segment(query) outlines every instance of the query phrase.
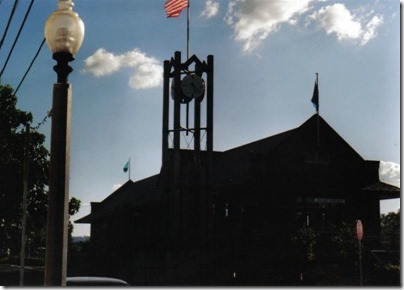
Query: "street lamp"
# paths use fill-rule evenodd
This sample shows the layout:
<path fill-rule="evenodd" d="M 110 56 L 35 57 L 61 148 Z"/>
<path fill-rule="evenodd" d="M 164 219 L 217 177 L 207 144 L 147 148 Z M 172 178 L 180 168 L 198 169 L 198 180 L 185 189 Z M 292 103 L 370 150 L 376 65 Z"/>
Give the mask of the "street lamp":
<path fill-rule="evenodd" d="M 67 81 L 68 76 L 73 70 L 68 63 L 74 60 L 74 56 L 81 46 L 84 36 L 84 25 L 78 14 L 72 11 L 74 5 L 71 0 L 58 0 L 58 9 L 50 15 L 45 25 L 45 35 L 46 41 L 57 63 L 54 68 L 57 74 L 57 83 L 54 84 L 53 92 L 50 163 L 49 186 L 45 267 L 45 286 L 66 286 L 68 231 L 69 174 L 70 142 L 71 105 L 72 91 L 71 85 Z"/>

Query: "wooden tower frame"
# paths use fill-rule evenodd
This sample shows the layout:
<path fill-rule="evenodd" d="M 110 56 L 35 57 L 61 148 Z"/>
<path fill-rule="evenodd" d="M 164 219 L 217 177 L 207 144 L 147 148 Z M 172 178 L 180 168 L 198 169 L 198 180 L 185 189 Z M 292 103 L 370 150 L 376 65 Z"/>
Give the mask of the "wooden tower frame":
<path fill-rule="evenodd" d="M 214 74 L 213 56 L 209 55 L 206 62 L 193 55 L 183 63 L 181 59 L 181 52 L 176 51 L 173 58 L 164 62 L 163 109 L 162 132 L 162 156 L 161 187 L 165 201 L 165 210 L 167 219 L 166 238 L 171 252 L 170 256 L 177 254 L 183 249 L 197 243 L 201 256 L 200 264 L 202 269 L 210 232 L 212 203 L 213 173 L 213 90 Z M 190 74 L 194 74 L 203 79 L 205 86 L 204 96 L 184 102 L 181 85 L 182 77 Z M 192 155 L 192 161 L 182 159 L 181 138 L 182 133 L 191 133 L 193 138 L 193 150 L 188 150 Z M 188 128 L 188 106 L 193 104 L 194 108 L 193 113 L 193 128 Z M 201 105 L 206 105 L 206 126 L 201 126 Z M 201 132 L 206 133 L 206 152 L 201 151 Z M 186 127 L 181 126 L 181 112 L 186 108 Z M 173 134 L 172 148 L 168 145 Z M 186 172 L 191 165 L 192 173 Z M 174 104 L 170 112 L 170 103 Z M 170 99 L 170 90 L 172 95 Z"/>
<path fill-rule="evenodd" d="M 209 55 L 206 62 L 202 62 L 194 55 L 189 58 L 186 62 L 181 63 L 181 52 L 177 51 L 172 59 L 164 61 L 164 76 L 163 99 L 163 104 L 162 161 L 163 166 L 168 162 L 169 138 L 170 133 L 174 133 L 173 144 L 174 153 L 176 156 L 181 148 L 181 140 L 180 135 L 182 131 L 191 132 L 194 137 L 194 150 L 197 155 L 200 151 L 201 131 L 206 130 L 206 150 L 208 153 L 213 151 L 213 56 Z M 173 125 L 171 129 L 169 125 L 170 113 L 170 78 L 174 84 L 172 88 L 175 96 L 181 96 L 181 76 L 188 74 L 195 74 L 202 78 L 206 73 L 206 127 L 201 127 L 201 104 L 203 97 L 201 101 L 193 100 L 194 104 L 194 128 L 185 128 L 181 126 L 181 105 L 183 104 L 180 97 L 174 98 L 174 108 Z M 194 64 L 196 70 L 190 71 L 189 67 Z"/>

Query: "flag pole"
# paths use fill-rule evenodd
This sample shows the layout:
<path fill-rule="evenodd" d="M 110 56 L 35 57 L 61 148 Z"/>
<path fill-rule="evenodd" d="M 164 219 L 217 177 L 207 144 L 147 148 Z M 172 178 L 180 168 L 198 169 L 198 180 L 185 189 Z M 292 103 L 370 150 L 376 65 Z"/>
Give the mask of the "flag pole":
<path fill-rule="evenodd" d="M 318 82 L 319 78 L 318 77 L 318 73 L 316 73 L 316 77 L 317 89 L 319 87 L 319 83 Z M 319 98 L 318 100 L 317 113 L 319 116 L 319 107 L 320 109 L 319 102 Z"/>
<path fill-rule="evenodd" d="M 190 0 L 188 0 L 187 13 L 187 61 L 189 58 L 189 52 L 190 42 L 189 44 L 190 40 Z"/>
<path fill-rule="evenodd" d="M 319 147 L 320 145 L 320 137 L 319 122 L 320 124 L 319 119 L 319 111 L 320 107 L 319 92 L 318 93 L 318 97 L 317 114 L 317 143 Z M 318 73 L 316 73 L 316 77 L 317 91 L 319 86 L 318 81 Z"/>
<path fill-rule="evenodd" d="M 190 0 L 188 0 L 187 13 L 187 60 L 189 59 L 190 43 Z M 189 119 L 189 104 L 187 101 L 186 106 L 186 134 L 188 137 Z"/>
<path fill-rule="evenodd" d="M 129 179 L 127 180 L 130 180 L 131 166 L 131 160 L 129 156 L 129 162 L 128 175 Z"/>

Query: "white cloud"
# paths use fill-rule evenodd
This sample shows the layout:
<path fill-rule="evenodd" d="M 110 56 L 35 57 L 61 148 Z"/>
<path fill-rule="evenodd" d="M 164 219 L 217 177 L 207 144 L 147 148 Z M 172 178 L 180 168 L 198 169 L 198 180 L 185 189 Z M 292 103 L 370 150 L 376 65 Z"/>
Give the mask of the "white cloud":
<path fill-rule="evenodd" d="M 376 36 L 376 28 L 383 23 L 383 16 L 374 16 L 367 24 L 359 17 L 349 11 L 344 4 L 337 3 L 335 4 L 323 7 L 309 16 L 309 19 L 318 21 L 319 25 L 325 30 L 327 34 L 335 34 L 339 40 L 351 39 L 354 40 L 359 40 L 361 45 L 365 45 L 370 40 Z M 374 13 L 372 11 L 364 16 L 368 16 Z"/>
<path fill-rule="evenodd" d="M 275 0 L 271 1 L 259 0 L 230 0 L 228 6 L 225 21 L 228 25 L 232 26 L 234 30 L 236 40 L 244 42 L 243 52 L 250 52 L 256 48 L 271 33 L 278 30 L 281 24 L 286 23 L 297 24 L 297 17 L 306 12 L 309 8 L 309 3 L 314 0 Z"/>
<path fill-rule="evenodd" d="M 320 24 L 325 30 L 327 34 L 335 33 L 339 40 L 348 38 L 355 39 L 359 37 L 362 32 L 361 23 L 353 19 L 354 17 L 347 8 L 342 4 L 338 3 L 329 6 L 323 7 L 312 15 L 312 18 L 318 20 Z"/>
<path fill-rule="evenodd" d="M 211 0 L 207 0 L 205 3 L 205 7 L 203 11 L 201 12 L 200 16 L 202 17 L 211 18 L 215 16 L 216 16 L 219 11 L 220 4 L 219 3 L 219 2 Z"/>
<path fill-rule="evenodd" d="M 313 8 L 310 4 L 315 2 L 322 7 L 307 17 L 307 20 L 316 22 L 330 35 L 335 35 L 340 40 L 345 40 L 347 39 L 356 40 L 358 44 L 364 45 L 370 40 L 376 37 L 376 30 L 383 22 L 383 16 L 375 14 L 374 10 L 369 9 L 362 5 L 356 12 L 357 14 L 350 12 L 345 5 L 340 3 L 336 3 L 331 5 L 326 5 L 327 0 L 229 0 L 225 18 L 224 21 L 234 29 L 234 39 L 243 43 L 243 52 L 251 52 L 264 40 L 272 33 L 278 30 L 284 24 L 297 25 L 301 16 Z M 207 2 L 214 2 L 211 0 L 207 0 Z"/>
<path fill-rule="evenodd" d="M 390 162 L 380 161 L 379 170 L 379 180 L 382 182 L 399 187 L 400 187 L 400 165 L 393 162 Z"/>
<path fill-rule="evenodd" d="M 133 73 L 129 80 L 129 85 L 135 89 L 145 89 L 155 87 L 161 85 L 163 77 L 163 69 L 159 61 L 155 58 L 148 56 L 137 48 L 123 54 L 116 55 L 107 51 L 101 47 L 92 55 L 85 59 L 85 66 L 83 70 L 86 73 L 90 73 L 98 77 L 107 76 L 120 70 L 126 67 L 129 67 L 134 69 Z"/>
<path fill-rule="evenodd" d="M 85 65 L 84 72 L 89 72 L 93 74 L 98 77 L 102 76 L 109 75 L 119 70 L 122 66 L 120 59 L 113 54 L 108 52 L 101 48 L 92 55 L 85 60 Z"/>
<path fill-rule="evenodd" d="M 115 191 L 121 187 L 123 185 L 121 184 L 114 184 L 112 188 L 113 191 Z"/>
<path fill-rule="evenodd" d="M 364 33 L 362 39 L 362 45 L 366 44 L 369 40 L 373 39 L 376 35 L 376 31 L 377 27 L 383 23 L 383 17 L 381 16 L 376 16 L 378 15 L 374 16 L 366 26 L 367 30 Z"/>
<path fill-rule="evenodd" d="M 144 89 L 156 87 L 160 85 L 162 81 L 163 70 L 161 66 L 157 64 L 151 63 L 142 63 L 144 64 L 138 65 L 136 73 L 132 75 L 129 81 L 129 85 L 133 88 L 138 89 Z"/>

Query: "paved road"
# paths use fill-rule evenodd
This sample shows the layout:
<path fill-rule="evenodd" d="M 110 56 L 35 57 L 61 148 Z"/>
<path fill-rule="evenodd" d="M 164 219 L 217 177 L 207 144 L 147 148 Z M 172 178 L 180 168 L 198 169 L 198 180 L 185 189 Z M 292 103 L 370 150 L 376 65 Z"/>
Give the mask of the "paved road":
<path fill-rule="evenodd" d="M 18 265 L 0 264 L 0 286 L 19 286 L 20 267 Z M 44 274 L 44 267 L 38 267 L 26 266 L 24 273 L 24 286 L 43 286 Z"/>

